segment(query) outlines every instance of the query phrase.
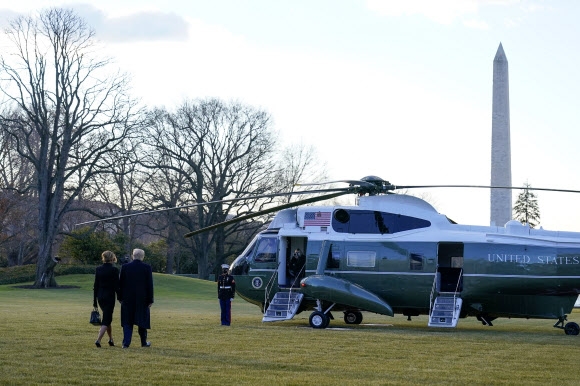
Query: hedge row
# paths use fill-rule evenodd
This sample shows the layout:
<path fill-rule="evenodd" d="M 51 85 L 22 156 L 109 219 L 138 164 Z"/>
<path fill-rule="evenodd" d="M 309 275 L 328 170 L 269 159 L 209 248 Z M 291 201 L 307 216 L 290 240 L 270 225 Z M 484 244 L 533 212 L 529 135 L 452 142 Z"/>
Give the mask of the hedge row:
<path fill-rule="evenodd" d="M 17 266 L 5 268 L 0 268 L 0 285 L 8 284 L 12 284 L 35 281 L 36 277 L 36 265 L 32 264 L 32 265 Z M 58 264 L 55 268 L 55 276 L 58 276 L 74 274 L 95 274 L 96 265 L 71 265 L 67 264 L 63 265 Z"/>

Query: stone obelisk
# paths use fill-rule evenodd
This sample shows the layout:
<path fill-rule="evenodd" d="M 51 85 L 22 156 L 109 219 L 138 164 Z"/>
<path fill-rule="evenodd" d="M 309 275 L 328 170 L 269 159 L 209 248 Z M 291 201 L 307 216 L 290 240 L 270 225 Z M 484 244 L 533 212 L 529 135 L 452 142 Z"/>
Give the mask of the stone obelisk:
<path fill-rule="evenodd" d="M 511 175 L 510 119 L 509 106 L 509 90 L 508 63 L 501 42 L 495 56 L 493 64 L 493 87 L 492 120 L 491 165 L 491 186 L 512 186 Z M 492 225 L 502 226 L 512 218 L 512 191 L 508 189 L 491 189 L 490 221 Z"/>

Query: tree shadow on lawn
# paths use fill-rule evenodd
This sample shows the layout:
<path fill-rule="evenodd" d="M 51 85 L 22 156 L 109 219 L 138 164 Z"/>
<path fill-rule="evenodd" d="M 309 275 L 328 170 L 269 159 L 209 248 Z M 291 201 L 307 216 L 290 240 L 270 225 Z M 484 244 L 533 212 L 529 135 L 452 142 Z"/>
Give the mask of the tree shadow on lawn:
<path fill-rule="evenodd" d="M 68 285 L 59 285 L 55 287 L 42 287 L 38 288 L 33 286 L 34 285 L 20 285 L 16 286 L 13 286 L 13 288 L 28 289 L 50 290 L 67 289 L 76 289 L 81 288 L 80 286 Z"/>

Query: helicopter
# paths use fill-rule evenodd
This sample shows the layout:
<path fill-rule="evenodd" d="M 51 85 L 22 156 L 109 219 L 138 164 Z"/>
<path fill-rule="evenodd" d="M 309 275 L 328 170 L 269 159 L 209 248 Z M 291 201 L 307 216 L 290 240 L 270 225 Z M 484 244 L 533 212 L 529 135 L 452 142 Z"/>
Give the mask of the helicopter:
<path fill-rule="evenodd" d="M 502 226 L 481 226 L 457 224 L 421 198 L 393 192 L 400 189 L 446 187 L 523 189 L 523 188 L 470 185 L 422 185 L 396 186 L 376 176 L 369 176 L 358 180 L 331 181 L 349 183 L 346 188 L 322 189 L 315 192 L 327 194 L 275 207 L 187 233 L 186 237 L 267 213 L 277 212 L 267 228 L 255 236 L 245 249 L 231 264 L 230 271 L 236 282 L 236 291 L 241 298 L 261 308 L 264 322 L 289 320 L 301 312 L 310 312 L 309 325 L 317 330 L 327 328 L 335 313 L 342 312 L 345 324 L 355 325 L 362 323 L 364 311 L 393 317 L 400 313 L 410 320 L 412 316 L 428 315 L 428 327 L 455 328 L 461 318 L 474 317 L 485 326 L 492 326 L 496 318 L 556 319 L 554 327 L 562 329 L 566 335 L 579 335 L 580 327 L 576 322 L 566 322 L 580 294 L 580 233 L 534 229 L 513 219 Z M 349 193 L 358 195 L 356 205 L 313 206 L 304 205 Z M 304 265 L 296 272 L 290 272 L 289 263 L 294 251 L 304 254 Z M 527 188 L 531 190 L 580 192 L 561 189 Z"/>
<path fill-rule="evenodd" d="M 347 183 L 345 187 L 260 195 L 249 198 L 259 198 L 299 194 L 321 194 L 315 196 L 262 210 L 189 232 L 183 236 L 188 237 L 263 215 L 277 212 L 266 229 L 258 233 L 230 266 L 229 271 L 234 277 L 238 296 L 261 308 L 263 322 L 290 320 L 302 312 L 309 312 L 309 325 L 316 329 L 326 329 L 334 318 L 333 312 L 342 312 L 345 323 L 351 325 L 361 324 L 364 311 L 389 316 L 401 314 L 411 320 L 412 316 L 428 315 L 428 327 L 455 328 L 461 318 L 474 317 L 484 325 L 491 327 L 497 318 L 556 319 L 553 327 L 562 329 L 566 335 L 579 335 L 579 323 L 566 321 L 580 295 L 580 232 L 553 231 L 532 228 L 515 220 L 508 221 L 504 226 L 460 225 L 439 212 L 430 204 L 422 199 L 394 191 L 418 188 L 465 188 L 510 189 L 580 193 L 576 190 L 546 188 L 470 185 L 394 185 L 378 176 L 368 176 L 357 180 L 345 180 L 301 185 L 325 185 L 333 183 Z M 310 204 L 348 194 L 357 194 L 356 205 L 315 206 Z M 79 225 L 179 208 L 169 208 L 85 222 Z M 303 254 L 302 266 L 291 268 L 293 252 Z M 237 198 L 193 204 L 186 207 L 242 200 Z"/>

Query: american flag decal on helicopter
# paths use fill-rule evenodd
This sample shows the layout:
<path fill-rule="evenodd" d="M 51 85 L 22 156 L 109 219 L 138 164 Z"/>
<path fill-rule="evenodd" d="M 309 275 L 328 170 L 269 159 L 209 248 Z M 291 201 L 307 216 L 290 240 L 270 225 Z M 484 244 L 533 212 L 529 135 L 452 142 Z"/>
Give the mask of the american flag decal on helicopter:
<path fill-rule="evenodd" d="M 304 226 L 329 226 L 331 218 L 331 212 L 305 212 L 304 217 Z"/>

